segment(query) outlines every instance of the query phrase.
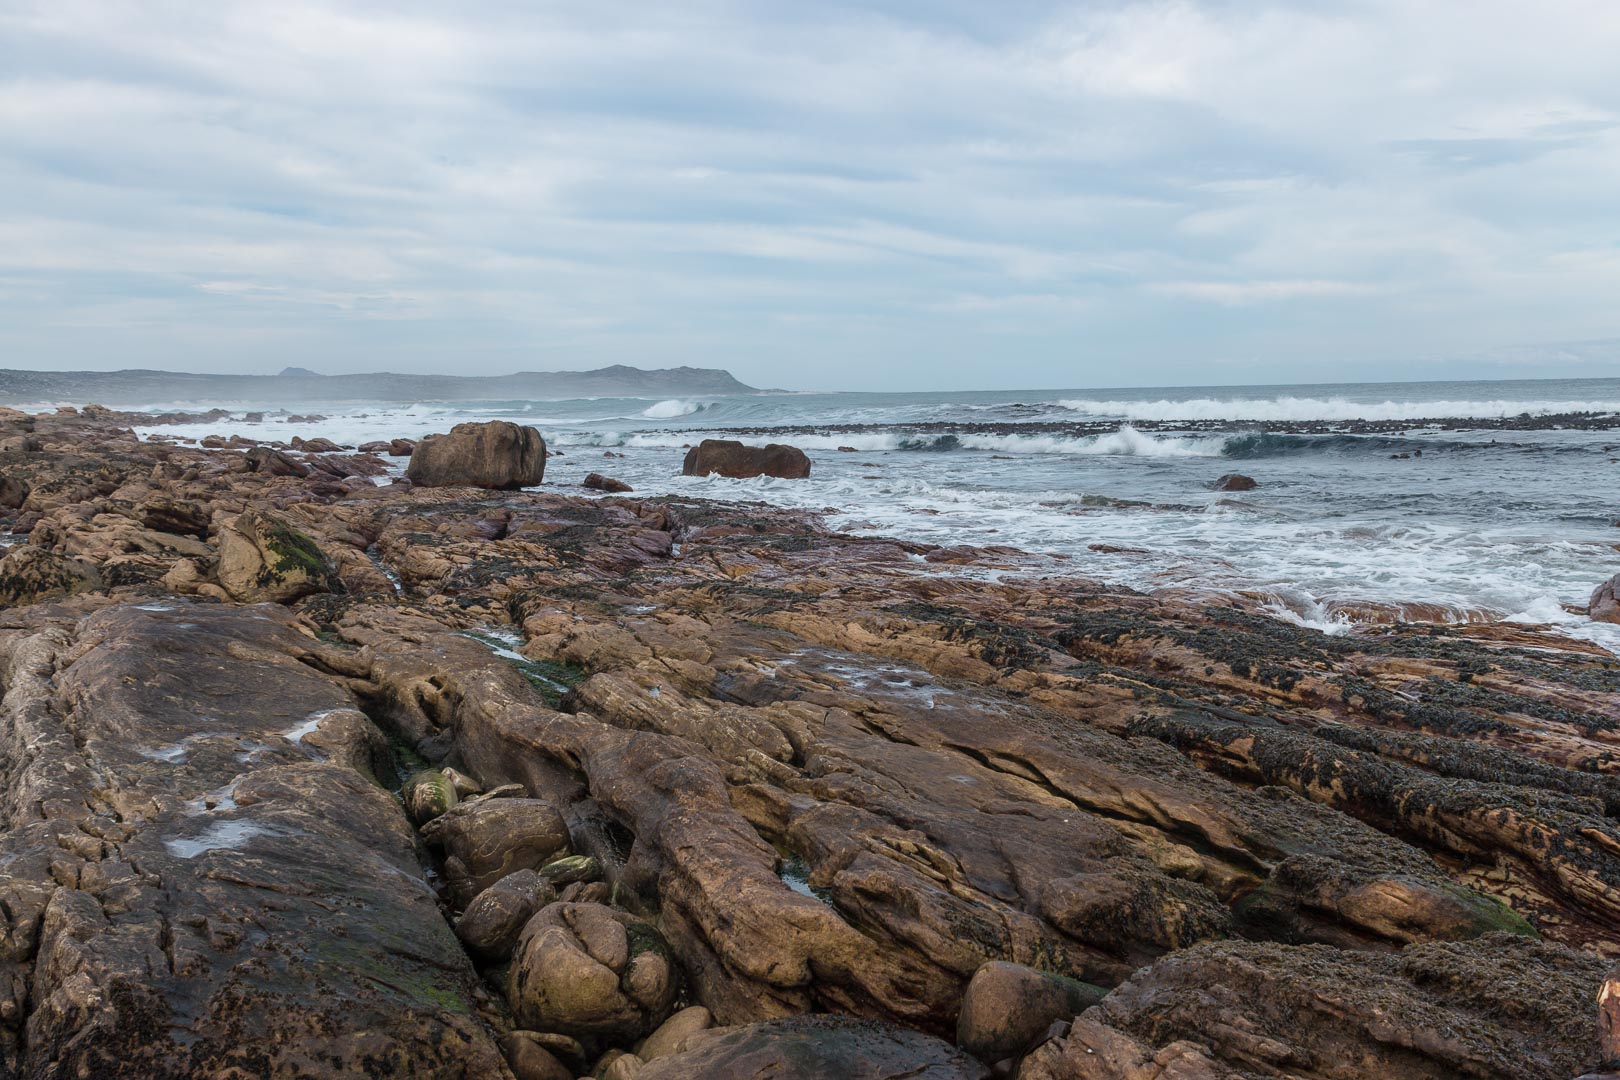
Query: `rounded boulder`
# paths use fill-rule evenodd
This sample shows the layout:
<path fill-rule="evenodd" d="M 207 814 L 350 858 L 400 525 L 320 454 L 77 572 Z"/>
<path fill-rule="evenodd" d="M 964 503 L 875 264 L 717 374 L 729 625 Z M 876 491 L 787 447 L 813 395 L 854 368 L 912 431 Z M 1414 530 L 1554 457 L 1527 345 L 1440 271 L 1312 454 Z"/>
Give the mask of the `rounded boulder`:
<path fill-rule="evenodd" d="M 500 490 L 511 490 L 540 484 L 543 480 L 547 455 L 544 439 L 537 429 L 504 421 L 458 424 L 447 434 L 429 435 L 415 445 L 405 475 L 415 485 L 428 487 L 449 486 L 471 486 Z"/>

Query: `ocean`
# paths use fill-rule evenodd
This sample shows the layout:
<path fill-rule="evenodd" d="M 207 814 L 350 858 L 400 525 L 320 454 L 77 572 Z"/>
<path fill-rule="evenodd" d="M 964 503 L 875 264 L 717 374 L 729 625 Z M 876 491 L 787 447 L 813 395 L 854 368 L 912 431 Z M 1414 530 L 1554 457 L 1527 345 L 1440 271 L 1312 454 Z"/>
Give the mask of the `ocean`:
<path fill-rule="evenodd" d="M 949 545 L 1003 545 L 1046 556 L 1022 572 L 1073 573 L 1143 590 L 1176 589 L 1247 596 L 1288 620 L 1332 633 L 1394 613 L 1449 619 L 1551 623 L 1620 652 L 1620 627 L 1594 623 L 1566 609 L 1584 605 L 1594 587 L 1620 570 L 1620 378 L 1140 389 L 889 393 L 771 393 L 658 401 L 632 398 L 312 406 L 324 419 L 294 424 L 275 412 L 256 424 L 239 420 L 253 402 L 215 403 L 239 411 L 231 421 L 142 429 L 143 434 L 190 436 L 239 433 L 262 439 L 324 436 L 346 444 L 442 431 L 465 420 L 501 418 L 537 426 L 559 456 L 549 461 L 545 486 L 580 494 L 583 475 L 596 470 L 631 483 L 638 494 L 750 500 L 825 512 L 830 528 Z M 786 442 L 808 451 L 814 464 L 808 481 L 681 477 L 683 448 L 707 436 Z M 1228 471 L 1250 475 L 1259 486 L 1243 493 L 1211 490 Z"/>

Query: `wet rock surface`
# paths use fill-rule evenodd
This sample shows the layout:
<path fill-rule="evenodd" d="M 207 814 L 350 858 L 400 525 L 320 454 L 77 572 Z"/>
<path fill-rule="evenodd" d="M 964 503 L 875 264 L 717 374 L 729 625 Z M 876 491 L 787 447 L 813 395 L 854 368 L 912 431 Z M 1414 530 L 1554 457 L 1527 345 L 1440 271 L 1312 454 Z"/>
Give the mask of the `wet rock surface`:
<path fill-rule="evenodd" d="M 0 519 L 16 540 L 0 556 L 0 1076 L 981 1076 L 1143 1078 L 1565 1078 L 1613 1066 L 1599 1033 L 1598 992 L 1620 951 L 1619 661 L 1596 647 L 1529 626 L 1378 624 L 1335 638 L 1273 620 L 1238 598 L 1144 594 L 1072 577 L 1009 549 L 942 548 L 827 533 L 814 516 L 756 506 L 374 484 L 232 444 L 211 451 L 135 439 L 113 414 L 0 415 Z M 255 537 L 281 526 L 306 538 L 326 567 L 291 588 Z"/>
<path fill-rule="evenodd" d="M 699 476 L 718 475 L 734 478 L 766 476 L 781 478 L 802 478 L 810 476 L 811 462 L 801 449 L 780 444 L 771 444 L 761 447 L 749 446 L 734 440 L 706 439 L 686 453 L 682 468 L 683 475 Z"/>

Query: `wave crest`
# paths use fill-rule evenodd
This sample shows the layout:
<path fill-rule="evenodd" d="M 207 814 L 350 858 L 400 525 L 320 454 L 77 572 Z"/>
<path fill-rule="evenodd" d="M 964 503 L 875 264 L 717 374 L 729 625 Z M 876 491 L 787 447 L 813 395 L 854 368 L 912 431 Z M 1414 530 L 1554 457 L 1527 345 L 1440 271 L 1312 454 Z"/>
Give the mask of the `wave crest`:
<path fill-rule="evenodd" d="M 1281 421 L 1419 420 L 1434 418 L 1502 418 L 1527 414 L 1540 416 L 1579 412 L 1620 413 L 1620 402 L 1579 400 L 1449 400 L 1358 402 L 1342 397 L 1325 398 L 1281 396 L 1274 398 L 1214 398 L 1142 400 L 1063 399 L 1051 403 L 1058 407 L 1095 417 L 1164 421 L 1232 420 Z"/>
<path fill-rule="evenodd" d="M 661 401 L 644 410 L 641 414 L 644 418 L 657 419 L 669 419 L 692 415 L 705 409 L 705 403 L 676 398 Z"/>

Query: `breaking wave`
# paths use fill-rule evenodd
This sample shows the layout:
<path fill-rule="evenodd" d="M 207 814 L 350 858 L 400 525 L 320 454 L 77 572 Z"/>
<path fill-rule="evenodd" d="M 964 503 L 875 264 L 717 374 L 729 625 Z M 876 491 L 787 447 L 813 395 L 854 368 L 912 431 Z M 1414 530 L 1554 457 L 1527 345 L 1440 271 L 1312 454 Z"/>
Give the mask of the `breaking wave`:
<path fill-rule="evenodd" d="M 1620 401 L 1564 400 L 1521 401 L 1511 400 L 1439 400 L 1359 402 L 1343 397 L 1322 398 L 1283 396 L 1273 398 L 1158 400 L 1061 399 L 1053 405 L 1090 416 L 1136 420 L 1173 421 L 1245 420 L 1278 421 L 1420 420 L 1431 418 L 1499 418 L 1523 415 L 1543 416 L 1579 412 L 1620 413 Z"/>

